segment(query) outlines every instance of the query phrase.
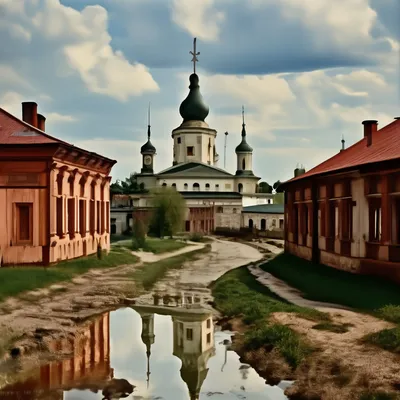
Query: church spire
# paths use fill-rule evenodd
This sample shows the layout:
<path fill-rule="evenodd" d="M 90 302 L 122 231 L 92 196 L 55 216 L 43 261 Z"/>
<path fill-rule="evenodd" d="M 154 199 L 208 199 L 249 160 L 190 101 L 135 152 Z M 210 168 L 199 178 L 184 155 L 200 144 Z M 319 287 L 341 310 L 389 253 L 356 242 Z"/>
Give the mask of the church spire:
<path fill-rule="evenodd" d="M 241 132 L 242 139 L 241 143 L 236 147 L 235 152 L 238 153 L 251 153 L 254 151 L 253 150 L 246 140 L 246 135 L 247 135 L 245 126 L 246 126 L 245 122 L 244 111 L 244 106 L 242 106 L 242 134 Z"/>
<path fill-rule="evenodd" d="M 147 135 L 148 139 L 146 143 L 141 147 L 141 153 L 144 154 L 154 154 L 156 153 L 156 149 L 153 145 L 150 140 L 151 134 L 150 114 L 150 104 L 149 102 L 148 109 L 148 122 Z"/>
<path fill-rule="evenodd" d="M 150 107 L 151 103 L 149 101 L 148 112 L 148 132 L 147 130 L 148 137 L 148 141 L 150 141 L 151 131 L 150 115 Z"/>

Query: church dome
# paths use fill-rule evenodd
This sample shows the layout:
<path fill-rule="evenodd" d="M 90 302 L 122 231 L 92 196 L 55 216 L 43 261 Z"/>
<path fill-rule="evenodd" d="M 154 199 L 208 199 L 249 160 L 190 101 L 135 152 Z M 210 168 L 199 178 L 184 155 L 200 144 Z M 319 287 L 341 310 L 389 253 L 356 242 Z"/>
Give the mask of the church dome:
<path fill-rule="evenodd" d="M 209 113 L 209 107 L 205 103 L 203 98 L 200 92 L 199 82 L 199 78 L 197 74 L 194 73 L 190 75 L 189 81 L 190 79 L 189 93 L 185 100 L 181 103 L 179 111 L 182 117 L 184 122 L 193 120 L 198 121 L 204 121 Z"/>
<path fill-rule="evenodd" d="M 245 138 L 243 138 L 240 144 L 236 147 L 235 152 L 253 152 L 253 148 L 248 144 Z"/>
<path fill-rule="evenodd" d="M 149 139 L 141 148 L 141 153 L 156 153 L 156 149 Z"/>

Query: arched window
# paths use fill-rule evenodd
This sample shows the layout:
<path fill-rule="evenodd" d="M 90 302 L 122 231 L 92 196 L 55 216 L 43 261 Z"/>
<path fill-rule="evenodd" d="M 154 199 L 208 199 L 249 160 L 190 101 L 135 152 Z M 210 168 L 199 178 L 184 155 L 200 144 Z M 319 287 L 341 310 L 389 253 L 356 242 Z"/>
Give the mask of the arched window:
<path fill-rule="evenodd" d="M 216 184 L 215 186 L 215 190 L 218 191 L 219 191 L 219 184 Z"/>
<path fill-rule="evenodd" d="M 251 228 L 252 230 L 253 226 L 253 220 L 251 219 L 249 219 L 249 228 Z"/>
<path fill-rule="evenodd" d="M 247 169 L 244 167 L 246 167 L 245 160 L 243 157 L 242 164 L 242 170 L 243 170 Z"/>
<path fill-rule="evenodd" d="M 205 184 L 205 189 L 208 191 L 210 188 L 210 184 L 208 183 Z"/>
<path fill-rule="evenodd" d="M 268 200 L 268 204 L 271 204 L 271 200 L 269 198 Z"/>
<path fill-rule="evenodd" d="M 265 219 L 261 219 L 261 223 L 260 226 L 261 230 L 264 230 L 262 231 L 266 230 L 266 221 Z"/>
<path fill-rule="evenodd" d="M 168 186 L 167 185 L 165 182 L 161 185 L 164 187 Z"/>
<path fill-rule="evenodd" d="M 188 190 L 188 185 L 186 182 L 184 185 L 184 190 Z"/>
<path fill-rule="evenodd" d="M 223 213 L 223 208 L 224 207 L 221 206 L 217 207 L 217 213 Z"/>
<path fill-rule="evenodd" d="M 200 190 L 200 186 L 199 183 L 194 183 L 193 186 L 193 190 L 195 191 L 199 191 Z"/>
<path fill-rule="evenodd" d="M 173 183 L 172 186 L 175 190 L 176 188 L 176 183 Z"/>
<path fill-rule="evenodd" d="M 233 213 L 236 214 L 237 213 L 237 209 L 235 208 L 233 208 Z"/>
<path fill-rule="evenodd" d="M 243 185 L 244 184 L 240 183 L 238 185 L 238 191 L 240 194 L 243 190 Z"/>

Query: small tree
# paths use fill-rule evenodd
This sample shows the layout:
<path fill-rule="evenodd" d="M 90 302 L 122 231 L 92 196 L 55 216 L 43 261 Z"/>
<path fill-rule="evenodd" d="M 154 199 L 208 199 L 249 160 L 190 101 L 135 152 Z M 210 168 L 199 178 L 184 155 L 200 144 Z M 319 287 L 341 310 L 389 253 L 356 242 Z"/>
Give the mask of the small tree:
<path fill-rule="evenodd" d="M 150 224 L 149 231 L 156 236 L 161 238 L 167 235 L 172 237 L 182 229 L 185 215 L 186 204 L 184 199 L 179 192 L 172 188 L 163 187 L 153 191 L 152 205 L 154 210 Z"/>
<path fill-rule="evenodd" d="M 265 183 L 264 181 L 259 183 L 258 188 L 259 193 L 272 193 L 273 187 L 266 182 Z"/>
<path fill-rule="evenodd" d="M 273 184 L 273 189 L 274 189 L 276 193 L 282 193 L 283 191 L 281 187 L 281 183 L 279 180 L 277 181 Z"/>
<path fill-rule="evenodd" d="M 135 217 L 133 225 L 133 236 L 132 240 L 133 248 L 136 249 L 140 249 L 138 248 L 144 249 L 146 245 L 146 237 L 147 231 L 146 226 L 141 218 Z"/>

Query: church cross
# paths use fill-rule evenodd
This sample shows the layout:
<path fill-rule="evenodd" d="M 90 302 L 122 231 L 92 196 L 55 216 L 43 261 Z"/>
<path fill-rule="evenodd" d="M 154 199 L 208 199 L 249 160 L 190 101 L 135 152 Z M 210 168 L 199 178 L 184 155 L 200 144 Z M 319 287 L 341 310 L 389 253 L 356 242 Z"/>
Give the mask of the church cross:
<path fill-rule="evenodd" d="M 194 68 L 194 73 L 196 73 L 196 62 L 198 62 L 198 60 L 197 56 L 200 55 L 200 52 L 196 52 L 196 38 L 194 38 L 193 45 L 193 51 L 188 52 L 193 56 L 192 60 Z"/>

